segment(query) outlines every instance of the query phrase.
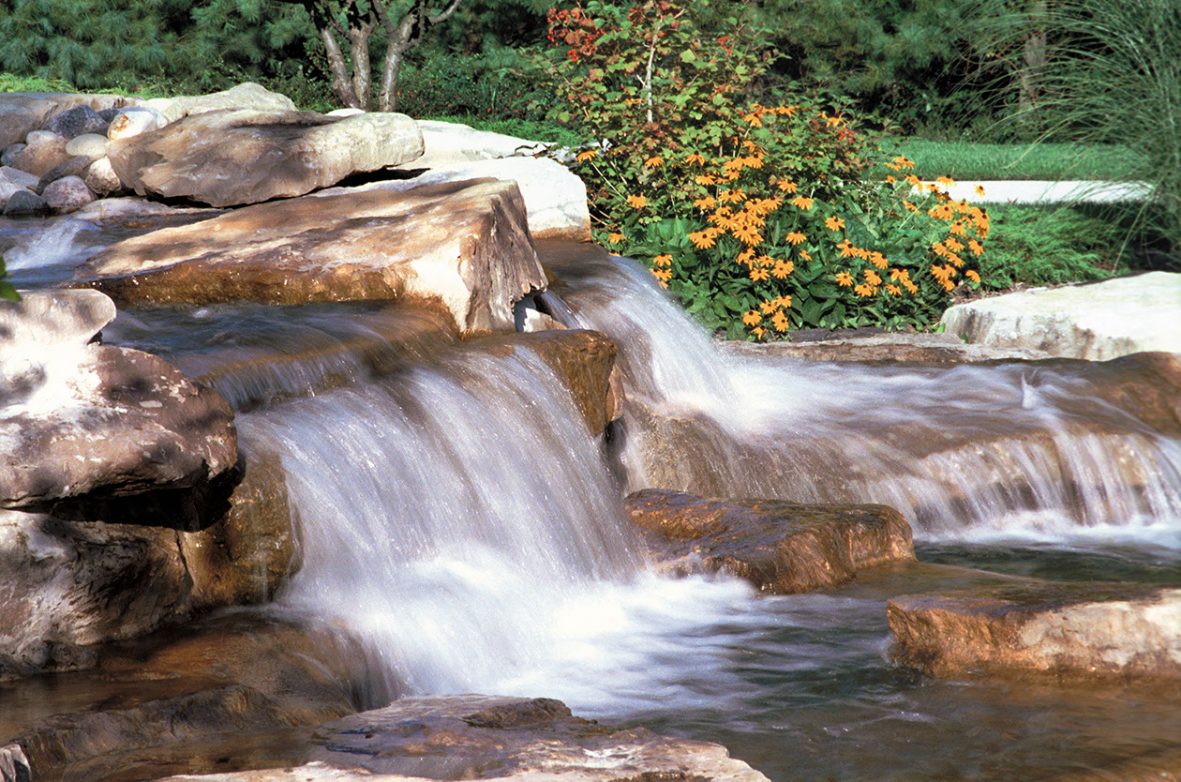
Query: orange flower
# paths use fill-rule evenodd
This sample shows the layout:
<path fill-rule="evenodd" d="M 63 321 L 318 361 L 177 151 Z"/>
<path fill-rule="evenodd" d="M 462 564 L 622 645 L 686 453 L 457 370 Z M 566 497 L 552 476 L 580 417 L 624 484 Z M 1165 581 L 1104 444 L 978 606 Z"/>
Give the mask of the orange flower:
<path fill-rule="evenodd" d="M 691 232 L 688 237 L 693 245 L 698 249 L 708 249 L 714 246 L 719 232 L 716 228 L 710 227 L 697 232 Z"/>
<path fill-rule="evenodd" d="M 794 269 L 794 265 L 792 261 L 788 260 L 777 260 L 774 265 L 771 272 L 777 279 L 784 279 L 791 274 Z"/>
<path fill-rule="evenodd" d="M 895 184 L 898 180 L 892 175 L 887 175 L 884 181 L 889 184 Z"/>
<path fill-rule="evenodd" d="M 749 274 L 750 279 L 757 282 L 764 281 L 769 278 L 769 274 L 767 270 L 762 268 L 752 268 Z"/>
<path fill-rule="evenodd" d="M 766 331 L 762 326 L 757 326 L 752 329 L 752 333 L 756 338 L 761 339 L 765 335 Z"/>
<path fill-rule="evenodd" d="M 788 233 L 785 238 L 787 242 L 794 246 L 805 242 L 807 239 L 806 235 L 798 231 L 793 231 Z"/>
<path fill-rule="evenodd" d="M 778 305 L 776 300 L 766 300 L 761 303 L 760 308 L 764 315 L 770 315 L 774 313 L 778 310 Z"/>
<path fill-rule="evenodd" d="M 811 261 L 812 257 L 808 251 L 804 250 L 800 250 L 798 253 L 799 259 L 806 261 Z"/>
<path fill-rule="evenodd" d="M 981 278 L 979 274 L 974 270 L 968 269 L 970 270 L 965 271 L 965 276 L 974 283 L 979 283 Z"/>
<path fill-rule="evenodd" d="M 897 286 L 893 284 L 886 284 L 885 289 L 891 294 L 896 296 L 901 295 L 901 289 Z"/>
<path fill-rule="evenodd" d="M 714 177 L 710 175 L 700 175 L 695 178 L 695 182 L 700 185 L 707 186 L 711 186 L 717 184 L 718 180 Z"/>
<path fill-rule="evenodd" d="M 576 157 L 576 161 L 580 163 L 589 161 L 595 158 L 598 154 L 597 150 L 589 149 L 579 153 Z"/>
<path fill-rule="evenodd" d="M 642 195 L 630 195 L 626 198 L 626 202 L 635 209 L 641 209 L 648 205 L 648 199 Z"/>
<path fill-rule="evenodd" d="M 969 249 L 974 255 L 978 256 L 982 255 L 984 251 L 984 247 L 980 243 L 973 239 L 968 242 Z"/>
<path fill-rule="evenodd" d="M 881 285 L 882 279 L 873 269 L 865 269 L 863 272 L 867 283 L 874 287 Z"/>
<path fill-rule="evenodd" d="M 663 165 L 664 161 L 663 157 L 659 156 L 653 156 L 644 161 L 644 166 L 650 168 L 657 168 Z"/>
<path fill-rule="evenodd" d="M 955 180 L 948 176 L 943 176 L 936 178 L 935 182 L 946 187 L 949 187 L 955 184 Z"/>
<path fill-rule="evenodd" d="M 828 229 L 832 231 L 839 231 L 844 228 L 846 224 L 842 218 L 831 216 L 825 219 L 825 224 Z"/>
<path fill-rule="evenodd" d="M 655 277 L 663 283 L 666 283 L 672 276 L 672 271 L 669 269 L 652 269 L 651 272 Z"/>
<path fill-rule="evenodd" d="M 703 165 L 705 161 L 704 157 L 701 154 L 693 153 L 688 155 L 685 159 L 686 163 L 687 163 L 699 166 Z"/>
<path fill-rule="evenodd" d="M 985 196 L 985 188 L 981 185 L 975 185 L 975 191 L 976 195 L 981 197 Z"/>
<path fill-rule="evenodd" d="M 776 181 L 776 187 L 780 190 L 787 193 L 796 193 L 798 190 L 798 185 L 791 180 L 781 178 Z"/>
<path fill-rule="evenodd" d="M 847 272 L 840 272 L 835 275 L 835 280 L 840 287 L 851 287 L 854 283 L 852 276 Z"/>
<path fill-rule="evenodd" d="M 762 320 L 762 316 L 758 311 L 750 310 L 745 313 L 742 318 L 744 324 L 748 326 L 753 326 L 757 324 Z"/>
<path fill-rule="evenodd" d="M 876 292 L 875 288 L 866 284 L 859 284 L 854 287 L 854 291 L 860 296 L 866 298 L 874 296 Z"/>
<path fill-rule="evenodd" d="M 782 311 L 779 311 L 774 314 L 771 320 L 773 326 L 776 331 L 782 333 L 788 330 L 789 324 L 787 317 Z"/>
<path fill-rule="evenodd" d="M 775 303 L 781 308 L 785 309 L 791 307 L 792 303 L 792 297 L 789 295 L 781 295 L 775 299 Z"/>
<path fill-rule="evenodd" d="M 799 196 L 791 200 L 792 204 L 798 208 L 805 211 L 812 209 L 814 204 L 814 199 L 809 197 Z"/>
<path fill-rule="evenodd" d="M 705 211 L 712 209 L 716 206 L 716 201 L 714 197 L 710 196 L 706 196 L 693 202 L 696 207 L 700 210 Z"/>
<path fill-rule="evenodd" d="M 617 244 L 623 242 L 625 239 L 625 235 L 621 233 L 609 233 L 608 236 L 608 241 L 613 244 Z"/>
<path fill-rule="evenodd" d="M 882 253 L 878 251 L 874 251 L 869 255 L 868 259 L 871 264 L 880 269 L 885 269 L 888 265 L 888 261 Z"/>
<path fill-rule="evenodd" d="M 668 254 L 662 254 L 653 258 L 652 262 L 655 266 L 662 267 L 666 267 L 671 266 L 672 256 Z"/>

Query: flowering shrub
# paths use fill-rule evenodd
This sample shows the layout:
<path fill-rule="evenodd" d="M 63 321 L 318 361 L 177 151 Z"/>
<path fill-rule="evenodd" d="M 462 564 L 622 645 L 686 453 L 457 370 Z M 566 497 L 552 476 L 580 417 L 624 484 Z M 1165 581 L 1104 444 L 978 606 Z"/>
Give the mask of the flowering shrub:
<path fill-rule="evenodd" d="M 866 180 L 877 148 L 840 112 L 807 103 L 767 106 L 745 102 L 764 66 L 748 44 L 746 31 L 732 18 L 727 36 L 703 36 L 696 15 L 712 11 L 704 2 L 685 5 L 656 0 L 622 8 L 592 0 L 585 6 L 550 11 L 550 39 L 564 55 L 552 61 L 560 101 L 554 117 L 584 130 L 593 141 L 577 156 L 573 167 L 588 184 L 597 240 L 617 252 L 649 262 L 653 273 L 707 328 L 762 339 L 786 333 L 790 328 L 856 326 L 927 327 L 935 323 L 958 284 L 978 285 L 977 261 L 989 230 L 987 213 L 934 189 L 916 193 L 910 162 L 899 156 L 886 165 L 894 171 L 885 181 Z"/>

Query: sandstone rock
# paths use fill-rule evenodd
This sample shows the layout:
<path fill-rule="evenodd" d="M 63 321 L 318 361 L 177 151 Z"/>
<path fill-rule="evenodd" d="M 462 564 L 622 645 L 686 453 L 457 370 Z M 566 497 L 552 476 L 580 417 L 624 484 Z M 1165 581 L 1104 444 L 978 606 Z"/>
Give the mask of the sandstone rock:
<path fill-rule="evenodd" d="M 400 189 L 433 183 L 487 177 L 516 182 L 525 200 L 531 234 L 536 239 L 569 239 L 577 241 L 590 241 L 590 223 L 585 184 L 564 166 L 547 158 L 514 157 L 450 163 L 431 168 L 411 180 L 380 183 L 377 187 Z M 417 170 L 423 166 L 417 161 L 402 168 Z"/>
<path fill-rule="evenodd" d="M 3 212 L 5 217 L 22 217 L 42 215 L 48 212 L 49 208 L 44 199 L 31 190 L 17 189 L 9 196 L 5 204 Z"/>
<path fill-rule="evenodd" d="M 667 490 L 645 490 L 627 497 L 628 516 L 647 533 L 659 557 L 666 560 L 698 561 L 708 571 L 724 570 L 749 581 L 763 591 L 788 594 L 835 586 L 853 579 L 857 571 L 888 562 L 914 559 L 910 525 L 895 511 L 882 505 L 802 505 L 770 500 L 712 500 Z"/>
<path fill-rule="evenodd" d="M 171 771 L 236 767 L 243 759 L 229 766 L 227 756 L 243 755 L 247 764 L 263 745 L 280 765 L 307 754 L 292 744 L 306 742 L 312 726 L 350 714 L 375 702 L 387 702 L 394 692 L 374 686 L 380 677 L 365 664 L 365 650 L 338 630 L 313 623 L 273 620 L 244 614 L 230 615 L 190 624 L 183 629 L 138 641 L 110 645 L 97 649 L 94 673 L 72 673 L 56 688 L 34 680 L 9 685 L 8 691 L 30 690 L 38 695 L 24 699 L 23 713 L 0 715 L 0 735 L 6 735 L 26 753 L 37 779 L 155 778 Z"/>
<path fill-rule="evenodd" d="M 137 106 L 125 109 L 119 112 L 112 118 L 107 131 L 107 136 L 110 141 L 125 140 L 164 127 L 168 122 L 160 112 L 147 106 Z"/>
<path fill-rule="evenodd" d="M 1119 584 L 1077 584 L 1044 582 L 1039 584 L 1018 584 L 957 592 L 910 595 L 891 599 L 886 608 L 894 643 L 893 656 L 900 662 L 936 676 L 1009 673 L 1050 674 L 1070 677 L 1181 678 L 1181 589 Z"/>
<path fill-rule="evenodd" d="M 477 344 L 494 352 L 505 352 L 520 347 L 534 352 L 551 368 L 562 386 L 569 390 L 592 436 L 601 434 L 609 423 L 622 415 L 622 401 L 613 394 L 611 378 L 618 349 L 611 340 L 600 332 L 585 330 L 555 330 L 499 337 L 491 337 Z"/>
<path fill-rule="evenodd" d="M 1037 360 L 1051 358 L 1050 354 L 1040 350 L 966 344 L 951 334 L 905 333 L 863 333 L 858 330 L 844 330 L 832 332 L 826 331 L 814 334 L 796 331 L 791 342 L 758 343 L 727 341 L 720 344 L 728 352 L 756 356 L 770 356 L 832 362 L 902 362 L 951 364 L 1007 360 Z"/>
<path fill-rule="evenodd" d="M 972 342 L 995 346 L 1039 349 L 1061 357 L 1103 360 L 1141 351 L 1163 351 L 1181 353 L 1181 330 L 1175 326 L 1181 321 L 1181 273 L 1152 272 L 1103 282 L 1049 289 L 1041 288 L 984 299 L 948 308 L 941 321 L 948 332 Z"/>
<path fill-rule="evenodd" d="M 68 160 L 70 156 L 65 150 L 66 140 L 62 137 L 55 134 L 35 132 L 29 134 L 29 141 L 24 149 L 13 158 L 12 165 L 33 175 L 40 177 L 58 165 Z"/>
<path fill-rule="evenodd" d="M 83 104 L 66 109 L 54 115 L 43 125 L 44 129 L 68 139 L 72 139 L 83 134 L 105 133 L 109 123 L 90 106 Z"/>
<path fill-rule="evenodd" d="M 404 193 L 376 191 L 304 198 L 246 208 L 190 226 L 165 229 L 116 244 L 91 259 L 78 278 L 122 301 L 164 304 L 250 300 L 277 303 L 407 298 L 443 303 L 463 333 L 513 329 L 513 304 L 531 291 L 542 289 L 547 283 L 528 236 L 520 193 L 512 183 L 480 181 L 418 188 Z"/>
<path fill-rule="evenodd" d="M 0 207 L 4 206 L 15 193 L 21 190 L 35 190 L 38 183 L 38 178 L 21 170 L 4 165 L 0 170 Z"/>
<path fill-rule="evenodd" d="M 82 177 L 91 164 L 91 160 L 84 156 L 75 156 L 67 159 L 44 174 L 39 179 L 35 190 L 44 197 L 44 190 L 50 184 L 66 177 Z"/>
<path fill-rule="evenodd" d="M 31 773 L 28 761 L 21 747 L 17 744 L 11 744 L 0 748 L 0 782 L 31 782 Z"/>
<path fill-rule="evenodd" d="M 34 350 L 38 347 L 56 349 L 57 343 L 83 345 L 90 341 L 116 317 L 115 304 L 106 296 L 94 291 L 64 291 L 25 291 L 21 301 L 0 306 L 0 350 L 11 351 L 21 343 Z M 0 398 L 0 404 L 9 403 L 7 399 Z"/>
<path fill-rule="evenodd" d="M 109 142 L 105 134 L 87 133 L 72 138 L 66 145 L 66 152 L 73 156 L 83 156 L 93 161 L 106 156 Z"/>
<path fill-rule="evenodd" d="M 312 113 L 243 111 L 209 111 L 186 117 L 158 131 L 114 142 L 108 153 L 118 177 L 142 196 L 148 194 L 170 198 L 186 198 L 216 206 L 252 204 L 280 197 L 298 196 L 335 183 L 354 173 L 372 171 L 410 161 L 421 154 L 421 137 L 414 121 L 402 114 L 368 113 L 337 120 Z"/>
<path fill-rule="evenodd" d="M 532 157 L 544 153 L 550 144 L 472 128 L 463 124 L 438 121 L 419 120 L 418 125 L 421 129 L 424 141 L 424 156 L 414 165 L 432 168 L 464 162 L 514 157 Z"/>
<path fill-rule="evenodd" d="M 84 182 L 89 189 L 100 197 L 106 196 L 123 188 L 122 184 L 110 163 L 110 159 L 104 156 L 97 159 L 87 169 L 84 178 Z"/>
<path fill-rule="evenodd" d="M 0 165 L 5 166 L 11 166 L 12 162 L 20 152 L 24 150 L 27 145 L 22 142 L 9 145 L 0 152 Z"/>
<path fill-rule="evenodd" d="M 215 775 L 173 777 L 168 781 L 245 782 L 313 780 L 388 781 L 435 779 L 488 779 L 538 782 L 557 779 L 573 782 L 646 782 L 712 780 L 719 782 L 764 782 L 767 778 L 742 761 L 730 758 L 725 748 L 715 744 L 661 736 L 642 729 L 615 730 L 573 716 L 563 703 L 548 699 L 521 699 L 468 695 L 401 699 L 386 708 L 354 715 L 318 729 L 312 763 L 298 767 Z"/>
<path fill-rule="evenodd" d="M 79 176 L 71 175 L 56 180 L 47 185 L 42 194 L 48 206 L 57 213 L 67 213 L 75 211 L 95 200 L 95 196 Z"/>
<path fill-rule="evenodd" d="M 247 82 L 224 91 L 198 96 L 182 96 L 145 101 L 146 106 L 160 112 L 167 122 L 174 122 L 186 116 L 220 110 L 245 110 L 267 112 L 292 112 L 297 110 L 294 102 L 282 94 L 270 91 L 255 83 Z"/>

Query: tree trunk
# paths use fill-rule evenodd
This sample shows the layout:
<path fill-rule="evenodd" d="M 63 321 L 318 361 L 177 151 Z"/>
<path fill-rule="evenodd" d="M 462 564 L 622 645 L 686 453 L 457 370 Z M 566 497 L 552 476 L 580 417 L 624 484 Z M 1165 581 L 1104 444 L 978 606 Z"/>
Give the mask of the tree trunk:
<path fill-rule="evenodd" d="M 353 65 L 352 88 L 359 104 L 355 107 L 365 110 L 370 109 L 370 98 L 372 89 L 369 47 L 369 41 L 372 30 L 372 24 L 351 25 L 348 34 Z"/>
<path fill-rule="evenodd" d="M 320 29 L 321 38 L 324 43 L 332 78 L 332 89 L 343 105 L 353 108 L 362 108 L 349 76 L 348 69 L 340 46 L 329 27 L 325 26 Z"/>

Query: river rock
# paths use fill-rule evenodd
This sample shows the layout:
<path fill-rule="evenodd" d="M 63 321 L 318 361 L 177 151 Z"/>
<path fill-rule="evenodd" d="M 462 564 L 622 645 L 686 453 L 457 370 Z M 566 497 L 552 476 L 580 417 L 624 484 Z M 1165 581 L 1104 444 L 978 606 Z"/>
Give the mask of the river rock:
<path fill-rule="evenodd" d="M 88 188 L 98 196 L 103 197 L 123 189 L 122 183 L 115 172 L 108 158 L 104 156 L 97 159 L 87 169 L 84 177 L 84 181 Z"/>
<path fill-rule="evenodd" d="M 76 175 L 70 175 L 56 180 L 48 184 L 44 189 L 42 196 L 53 211 L 60 213 L 69 213 L 79 209 L 95 200 L 95 196 L 80 177 Z"/>
<path fill-rule="evenodd" d="M 244 208 L 191 226 L 164 229 L 112 245 L 79 270 L 80 283 L 100 288 L 120 301 L 159 304 L 201 304 L 240 300 L 282 303 L 402 298 L 443 304 L 463 333 L 514 329 L 513 304 L 529 293 L 546 287 L 546 279 L 529 238 L 520 192 L 511 182 L 475 181 L 417 188 L 403 193 L 378 190 L 308 197 Z"/>
<path fill-rule="evenodd" d="M 762 591 L 788 595 L 838 585 L 852 580 L 859 570 L 890 562 L 914 560 L 910 526 L 898 512 L 883 505 L 804 505 L 772 500 L 713 500 L 678 492 L 653 489 L 631 494 L 625 502 L 630 520 L 646 532 L 657 555 L 682 567 L 698 564 L 709 572 L 725 571 L 749 581 Z"/>
<path fill-rule="evenodd" d="M 143 780 L 179 771 L 226 769 L 257 762 L 260 754 L 284 765 L 303 757 L 312 727 L 388 700 L 397 693 L 380 683 L 380 675 L 366 664 L 366 650 L 339 630 L 316 623 L 271 619 L 241 613 L 212 618 L 141 640 L 97 647 L 94 671 L 56 675 L 53 687 L 37 679 L 11 684 L 6 690 L 17 695 L 15 707 L 0 715 L 0 734 L 22 749 L 37 779 L 107 779 L 113 775 Z"/>
<path fill-rule="evenodd" d="M 113 95 L 96 95 L 41 93 L 2 93 L 0 97 L 0 149 L 24 140 L 27 134 L 42 126 L 43 122 L 54 113 L 78 105 L 85 105 L 100 112 L 106 109 L 128 105 L 136 100 Z"/>
<path fill-rule="evenodd" d="M 335 183 L 354 173 L 373 171 L 406 162 L 422 154 L 421 136 L 414 121 L 404 115 L 388 113 L 367 113 L 337 120 L 313 113 L 240 111 L 222 111 L 190 115 L 155 132 L 113 142 L 108 154 L 119 178 L 141 195 L 184 198 L 216 206 L 252 204 L 276 198 L 298 196 Z"/>
<path fill-rule="evenodd" d="M 2 152 L 0 152 L 0 165 L 5 166 L 11 166 L 12 162 L 15 158 L 27 145 L 22 142 L 4 147 Z"/>
<path fill-rule="evenodd" d="M 5 204 L 3 214 L 7 217 L 24 217 L 42 215 L 48 212 L 49 208 L 44 199 L 31 190 L 18 189 L 9 196 Z"/>
<path fill-rule="evenodd" d="M 82 177 L 91 164 L 90 158 L 83 156 L 75 156 L 67 159 L 41 176 L 36 187 L 36 191 L 44 196 L 44 190 L 48 185 L 65 177 Z"/>
<path fill-rule="evenodd" d="M 15 156 L 12 162 L 13 166 L 36 176 L 40 177 L 58 165 L 68 160 L 70 156 L 66 151 L 66 139 L 58 135 L 45 132 L 36 131 L 28 135 L 28 142 L 23 150 Z"/>
<path fill-rule="evenodd" d="M 245 110 L 265 112 L 293 112 L 297 110 L 295 103 L 282 94 L 270 91 L 256 83 L 246 82 L 224 91 L 198 96 L 181 96 L 148 100 L 143 105 L 160 113 L 167 122 L 174 122 L 186 116 L 220 110 Z"/>
<path fill-rule="evenodd" d="M 136 106 L 124 109 L 118 112 L 112 119 L 107 130 L 107 136 L 110 141 L 125 140 L 164 127 L 168 122 L 160 112 L 147 106 Z"/>
<path fill-rule="evenodd" d="M 464 695 L 454 696 L 402 698 L 388 707 L 347 717 L 317 729 L 311 763 L 294 768 L 278 768 L 218 775 L 170 777 L 168 782 L 299 782 L 324 780 L 394 782 L 429 779 L 488 779 L 536 782 L 558 779 L 570 782 L 647 782 L 709 780 L 720 782 L 766 782 L 766 777 L 741 761 L 729 757 L 727 750 L 718 744 L 665 737 L 640 728 L 619 730 L 573 716 L 565 704 L 555 700 Z"/>
<path fill-rule="evenodd" d="M 1032 348 L 1063 357 L 1103 360 L 1141 351 L 1163 351 L 1181 353 L 1181 330 L 1175 325 L 1181 321 L 1181 273 L 1153 272 L 1103 282 L 1052 288 L 1040 288 L 993 297 L 951 307 L 945 312 L 941 322 L 947 331 L 970 342 L 1002 347 Z"/>
<path fill-rule="evenodd" d="M 3 165 L 0 169 L 0 207 L 1 209 L 18 190 L 34 190 L 38 183 L 38 178 L 19 169 Z"/>
<path fill-rule="evenodd" d="M 87 133 L 72 138 L 66 145 L 66 152 L 73 156 L 83 156 L 93 161 L 106 156 L 109 142 L 105 134 Z"/>
<path fill-rule="evenodd" d="M 0 782 L 31 782 L 31 772 L 28 760 L 19 744 L 10 744 L 0 748 Z"/>
<path fill-rule="evenodd" d="M 615 358 L 618 352 L 615 344 L 605 335 L 598 331 L 569 329 L 545 331 L 507 336 L 490 337 L 478 344 L 495 353 L 510 351 L 519 347 L 532 351 L 544 360 L 558 378 L 561 385 L 568 389 L 592 435 L 600 435 L 610 422 L 622 415 L 622 400 L 612 382 Z"/>
<path fill-rule="evenodd" d="M 43 125 L 44 129 L 68 139 L 72 139 L 83 134 L 92 134 L 105 133 L 109 122 L 88 105 L 79 105 L 64 110 L 54 115 Z"/>
<path fill-rule="evenodd" d="M 887 604 L 887 615 L 894 641 L 893 656 L 902 663 L 935 676 L 1013 673 L 1057 675 L 1066 677 L 1181 678 L 1181 589 L 1138 585 L 1090 583 L 1080 584 L 1042 582 L 1006 585 L 963 591 L 909 595 L 895 598 Z"/>

